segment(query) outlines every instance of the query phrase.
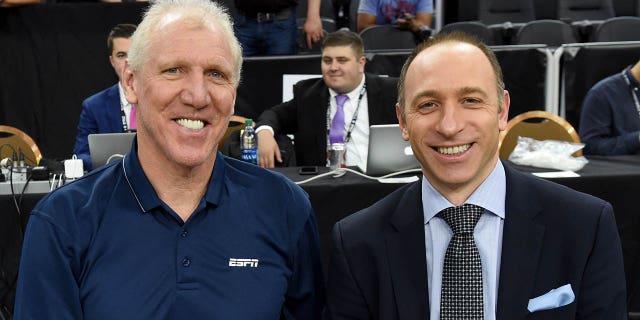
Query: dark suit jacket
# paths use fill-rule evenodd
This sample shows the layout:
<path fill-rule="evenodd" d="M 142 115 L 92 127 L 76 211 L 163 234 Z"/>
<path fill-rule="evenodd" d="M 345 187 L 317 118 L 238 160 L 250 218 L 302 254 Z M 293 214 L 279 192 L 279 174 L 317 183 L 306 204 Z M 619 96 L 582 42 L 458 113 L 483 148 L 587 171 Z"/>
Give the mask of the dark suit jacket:
<path fill-rule="evenodd" d="M 324 166 L 326 162 L 326 117 L 330 96 L 328 88 L 321 78 L 302 80 L 295 84 L 293 89 L 294 99 L 275 106 L 263 112 L 257 122 L 257 126 L 268 125 L 274 129 L 275 134 L 295 134 L 295 148 L 297 165 L 313 165 Z M 395 111 L 395 105 L 397 101 L 397 78 L 388 78 L 365 74 L 365 80 L 367 92 L 369 121 L 369 125 L 398 123 Z"/>
<path fill-rule="evenodd" d="M 507 190 L 502 252 L 500 269 L 496 319 L 503 320 L 530 319 L 626 319 L 625 283 L 621 247 L 611 206 L 607 202 L 547 181 L 517 172 L 505 166 Z M 333 245 L 328 278 L 328 313 L 334 319 L 345 319 L 422 320 L 429 319 L 428 292 L 421 185 L 420 181 L 400 189 L 370 207 L 343 219 L 334 226 Z M 531 313 L 527 311 L 528 300 L 570 283 L 576 297 L 574 302 L 559 308 Z"/>
<path fill-rule="evenodd" d="M 117 84 L 93 95 L 82 102 L 82 110 L 78 125 L 78 132 L 73 152 L 79 158 L 83 160 L 84 168 L 88 170 L 92 169 L 88 141 L 88 135 L 96 133 L 118 133 L 123 131 L 118 86 Z"/>

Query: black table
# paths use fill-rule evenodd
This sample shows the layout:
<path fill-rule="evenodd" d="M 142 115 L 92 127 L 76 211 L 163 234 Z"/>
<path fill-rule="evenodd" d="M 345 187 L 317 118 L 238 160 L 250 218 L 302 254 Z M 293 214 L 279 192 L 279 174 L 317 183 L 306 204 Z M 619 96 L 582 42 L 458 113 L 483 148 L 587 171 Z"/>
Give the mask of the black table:
<path fill-rule="evenodd" d="M 640 274 L 640 215 L 635 208 L 634 195 L 640 195 L 640 156 L 621 156 L 617 157 L 590 157 L 590 161 L 579 173 L 581 177 L 559 178 L 548 179 L 580 191 L 591 194 L 606 200 L 613 205 L 622 242 L 628 291 L 630 302 L 630 310 L 640 310 Z M 353 173 L 348 173 L 338 179 L 328 176 L 300 185 L 308 193 L 317 218 L 325 267 L 328 261 L 331 229 L 336 221 L 350 214 L 366 207 L 405 184 L 385 184 L 364 178 Z M 15 275 L 21 244 L 20 222 L 26 223 L 27 214 L 44 194 L 26 194 L 22 200 L 22 217 L 17 214 L 11 195 L 0 195 L 0 246 L 3 250 L 0 263 L 8 274 Z M 300 181 L 311 176 L 298 174 L 298 168 L 275 168 L 293 181 Z M 550 171 L 536 168 L 513 166 L 522 171 L 531 172 Z M 320 173 L 327 172 L 327 168 L 320 168 Z"/>

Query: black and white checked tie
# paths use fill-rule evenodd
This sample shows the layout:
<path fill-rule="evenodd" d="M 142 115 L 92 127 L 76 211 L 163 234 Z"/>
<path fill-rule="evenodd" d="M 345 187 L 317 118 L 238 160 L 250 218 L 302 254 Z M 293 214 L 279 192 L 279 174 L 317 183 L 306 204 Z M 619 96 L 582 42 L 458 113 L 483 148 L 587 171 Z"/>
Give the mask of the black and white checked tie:
<path fill-rule="evenodd" d="M 483 319 L 483 288 L 481 259 L 473 237 L 473 231 L 482 213 L 483 208 L 468 203 L 458 207 L 449 207 L 439 212 L 438 216 L 445 220 L 452 230 L 453 234 L 446 251 L 443 271 L 440 308 L 440 320 L 446 320 L 479 320 Z"/>

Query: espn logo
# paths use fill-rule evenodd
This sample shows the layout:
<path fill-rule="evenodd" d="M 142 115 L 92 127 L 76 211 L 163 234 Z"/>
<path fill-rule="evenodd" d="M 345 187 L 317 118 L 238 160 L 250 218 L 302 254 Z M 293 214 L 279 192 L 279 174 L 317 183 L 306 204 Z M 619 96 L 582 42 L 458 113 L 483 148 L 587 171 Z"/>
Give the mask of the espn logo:
<path fill-rule="evenodd" d="M 257 259 L 248 259 L 230 258 L 229 261 L 229 267 L 248 267 L 257 268 L 258 266 L 259 260 Z"/>

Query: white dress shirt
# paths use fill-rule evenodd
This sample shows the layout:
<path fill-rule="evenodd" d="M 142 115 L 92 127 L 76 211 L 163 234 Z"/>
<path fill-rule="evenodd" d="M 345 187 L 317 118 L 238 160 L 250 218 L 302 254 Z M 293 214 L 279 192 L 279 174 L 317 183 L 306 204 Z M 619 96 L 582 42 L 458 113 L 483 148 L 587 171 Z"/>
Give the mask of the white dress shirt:
<path fill-rule="evenodd" d="M 131 110 L 131 106 L 126 99 L 124 92 L 124 90 L 122 87 L 120 82 L 118 82 L 119 93 L 120 101 L 121 106 L 122 106 L 125 113 L 127 123 L 127 127 L 130 129 L 129 123 Z"/>
<path fill-rule="evenodd" d="M 484 316 L 484 320 L 496 320 L 497 300 L 502 242 L 505 212 L 506 181 L 504 167 L 499 160 L 491 173 L 483 183 L 476 189 L 465 203 L 477 205 L 484 209 L 474 231 L 474 238 L 482 261 Z M 426 256 L 428 279 L 428 292 L 431 320 L 439 320 L 443 266 L 446 250 L 453 233 L 447 223 L 441 218 L 436 216 L 438 212 L 453 205 L 445 198 L 423 177 L 422 182 L 422 196 L 424 215 Z"/>
<path fill-rule="evenodd" d="M 361 98 L 356 122 L 349 142 L 345 144 L 346 150 L 346 159 L 345 164 L 348 166 L 358 166 L 364 173 L 366 170 L 369 141 L 369 125 L 368 102 L 366 91 Z M 355 89 L 346 94 L 348 98 L 343 107 L 344 108 L 345 134 L 348 129 L 358 105 L 359 96 L 364 85 L 365 79 L 364 74 L 361 81 Z M 337 103 L 335 98 L 338 93 L 332 89 L 329 89 L 330 95 L 329 107 L 330 119 L 332 120 L 337 110 Z"/>

